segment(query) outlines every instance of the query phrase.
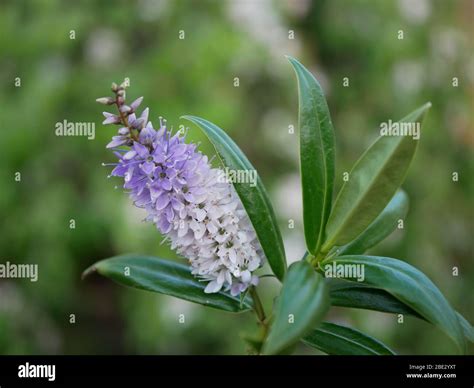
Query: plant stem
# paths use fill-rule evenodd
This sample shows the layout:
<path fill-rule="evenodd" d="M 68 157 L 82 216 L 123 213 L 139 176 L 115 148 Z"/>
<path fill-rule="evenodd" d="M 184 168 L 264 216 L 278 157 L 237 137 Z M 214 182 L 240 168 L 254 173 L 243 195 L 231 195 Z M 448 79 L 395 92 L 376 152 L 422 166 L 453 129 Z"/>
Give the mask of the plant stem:
<path fill-rule="evenodd" d="M 253 286 L 252 285 L 249 291 L 251 297 L 254 303 L 254 310 L 257 316 L 260 323 L 265 327 L 266 327 L 266 315 L 261 301 L 257 291 L 255 287 Z"/>
<path fill-rule="evenodd" d="M 123 125 L 129 129 L 129 131 L 130 135 L 133 140 L 138 141 L 138 137 L 134 134 L 132 129 L 129 124 L 128 121 L 127 115 L 126 115 L 120 110 L 121 104 L 119 103 L 118 96 L 116 96 L 116 100 L 115 103 L 118 109 L 119 115 Z"/>
<path fill-rule="evenodd" d="M 261 345 L 265 342 L 268 332 L 269 328 L 265 312 L 261 301 L 256 288 L 252 285 L 249 289 L 249 293 L 254 303 L 254 310 L 257 316 L 259 322 L 258 322 L 262 329 L 261 334 Z M 262 354 L 261 353 L 262 348 L 258 349 L 258 354 Z"/>

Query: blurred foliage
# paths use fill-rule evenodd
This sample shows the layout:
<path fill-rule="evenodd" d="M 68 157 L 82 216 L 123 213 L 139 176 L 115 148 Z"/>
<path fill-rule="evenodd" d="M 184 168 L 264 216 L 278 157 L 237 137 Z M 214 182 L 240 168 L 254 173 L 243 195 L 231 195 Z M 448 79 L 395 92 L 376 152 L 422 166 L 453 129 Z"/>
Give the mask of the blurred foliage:
<path fill-rule="evenodd" d="M 138 252 L 176 259 L 151 225 L 140 222 L 144 215 L 133 207 L 101 164 L 114 158 L 104 147 L 113 132 L 101 125 L 101 108 L 93 100 L 107 94 L 111 82 L 131 78 L 130 98 L 144 95 L 155 122 L 160 114 L 177 129 L 182 114 L 200 115 L 227 129 L 260 172 L 275 201 L 290 259 L 296 260 L 303 254 L 297 157 L 297 134 L 289 134 L 288 126 L 296 126 L 297 96 L 294 75 L 283 54 L 295 55 L 317 75 L 326 91 L 336 131 L 337 151 L 337 186 L 342 185 L 342 175 L 377 135 L 379 122 L 401 117 L 427 100 L 433 103 L 418 152 L 404 186 L 412 202 L 406 225 L 373 251 L 377 254 L 401 258 L 420 268 L 440 287 L 452 304 L 470 320 L 474 322 L 473 279 L 473 102 L 474 64 L 472 41 L 472 3 L 468 0 L 308 1 L 157 1 L 151 0 L 106 2 L 12 1 L 0 3 L 0 96 L 2 136 L 0 158 L 0 261 L 39 263 L 39 282 L 0 280 L 0 354 L 58 353 L 63 354 L 157 354 L 213 354 L 246 353 L 239 334 L 255 327 L 252 315 L 231 315 L 192 305 L 172 298 L 122 288 L 101 277 L 79 280 L 82 270 L 99 259 L 126 252 Z M 384 341 L 399 353 L 453 353 L 455 347 L 433 327 L 409 317 L 400 325 L 395 316 L 374 312 L 334 309 L 330 315 L 335 321 L 352 324 Z M 55 123 L 65 121 L 96 123 L 96 138 L 55 136 Z M 263 278 L 266 304 L 270 307 L 277 283 Z M 214 151 L 194 127 L 189 134 L 190 140 L 203 142 L 201 149 L 210 155 Z M 289 218 L 296 220 L 296 229 L 287 229 Z M 179 313 L 187 316 L 185 324 L 178 324 Z M 452 172 L 459 172 L 459 182 L 452 182 Z M 459 277 L 452 276 L 452 267 L 459 266 Z M 76 221 L 76 229 L 69 229 L 70 218 Z M 14 181 L 16 171 L 21 173 L 21 182 Z M 185 39 L 179 40 L 179 30 L 185 31 Z M 21 78 L 21 87 L 15 86 L 16 76 Z M 70 314 L 75 314 L 76 323 L 70 324 Z M 297 352 L 313 352 L 302 346 Z M 344 77 L 348 77 L 349 87 L 344 87 Z M 460 86 L 451 85 L 455 76 Z"/>

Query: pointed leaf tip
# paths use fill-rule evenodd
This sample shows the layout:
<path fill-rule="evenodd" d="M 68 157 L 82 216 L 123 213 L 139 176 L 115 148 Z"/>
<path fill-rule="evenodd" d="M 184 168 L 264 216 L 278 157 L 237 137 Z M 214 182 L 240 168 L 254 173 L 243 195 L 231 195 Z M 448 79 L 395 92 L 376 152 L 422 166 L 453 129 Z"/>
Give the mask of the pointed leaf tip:
<path fill-rule="evenodd" d="M 305 240 L 308 251 L 314 255 L 318 253 L 323 241 L 325 229 L 331 207 L 335 173 L 335 146 L 334 131 L 328 106 L 322 89 L 316 78 L 299 62 L 290 56 L 289 60 L 295 72 L 298 85 L 299 107 L 298 112 L 299 120 L 300 160 L 303 201 L 303 215 Z"/>
<path fill-rule="evenodd" d="M 93 265 L 89 267 L 85 270 L 83 272 L 81 275 L 81 280 L 83 280 L 87 277 L 93 273 L 97 272 L 96 264 Z"/>
<path fill-rule="evenodd" d="M 209 294 L 204 293 L 206 283 L 199 280 L 192 274 L 189 266 L 172 261 L 154 257 L 135 254 L 128 255 L 118 256 L 100 261 L 84 271 L 84 276 L 94 272 L 111 279 L 120 284 L 139 289 L 171 296 L 221 310 L 238 313 L 250 310 L 252 306 L 252 300 L 246 296 L 242 302 L 239 297 L 223 291 Z"/>

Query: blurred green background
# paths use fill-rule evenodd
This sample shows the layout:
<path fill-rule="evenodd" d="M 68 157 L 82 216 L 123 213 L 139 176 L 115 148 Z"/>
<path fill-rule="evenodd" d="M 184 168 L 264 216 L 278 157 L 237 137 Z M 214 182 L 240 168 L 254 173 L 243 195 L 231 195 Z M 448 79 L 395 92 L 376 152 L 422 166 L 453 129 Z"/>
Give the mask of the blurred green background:
<path fill-rule="evenodd" d="M 378 254 L 403 259 L 424 271 L 440 288 L 455 307 L 474 323 L 473 208 L 473 91 L 474 75 L 472 1 L 387 0 L 383 1 L 192 1 L 12 1 L 0 3 L 0 125 L 1 129 L 0 176 L 0 262 L 39 263 L 39 282 L 0 279 L 0 354 L 242 354 L 247 351 L 239 335 L 256 327 L 252 314 L 231 315 L 167 297 L 121 287 L 96 275 L 81 282 L 80 273 L 96 260 L 122 253 L 137 252 L 175 258 L 151 224 L 142 223 L 143 213 L 133 207 L 114 179 L 106 179 L 109 169 L 100 165 L 115 158 L 105 147 L 115 129 L 101 126 L 103 108 L 93 101 L 109 93 L 110 83 L 130 77 L 129 99 L 143 95 L 155 123 L 160 114 L 175 128 L 184 123 L 179 117 L 185 113 L 205 117 L 228 131 L 259 171 L 272 196 L 281 225 L 289 260 L 297 260 L 304 252 L 298 167 L 297 133 L 289 133 L 289 125 L 297 126 L 297 92 L 294 74 L 284 55 L 296 56 L 317 76 L 326 92 L 336 131 L 337 151 L 337 187 L 341 186 L 343 174 L 378 135 L 379 122 L 401 117 L 428 100 L 434 103 L 423 131 L 421 144 L 404 186 L 412 205 L 404 227 L 372 251 Z M 454 345 L 434 327 L 410 317 L 399 325 L 395 315 L 335 308 L 331 312 L 332 321 L 350 324 L 378 338 L 402 354 L 454 353 Z M 55 123 L 65 121 L 96 123 L 96 138 L 55 136 Z M 279 286 L 275 281 L 261 280 L 268 307 Z M 188 138 L 202 142 L 202 151 L 212 155 L 212 148 L 194 127 Z M 296 353 L 312 354 L 312 350 L 301 346 Z M 295 219 L 296 229 L 288 229 L 288 219 Z M 186 324 L 178 324 L 178 314 L 185 314 Z M 452 276 L 452 267 L 459 266 L 459 277 Z M 459 172 L 459 182 L 452 181 L 452 172 Z M 21 182 L 14 181 L 16 171 L 21 173 Z M 76 229 L 70 229 L 70 220 L 75 219 Z M 344 76 L 349 78 L 349 87 L 344 87 Z M 70 314 L 75 314 L 76 323 L 70 323 Z M 186 37 L 179 39 L 180 29 Z"/>

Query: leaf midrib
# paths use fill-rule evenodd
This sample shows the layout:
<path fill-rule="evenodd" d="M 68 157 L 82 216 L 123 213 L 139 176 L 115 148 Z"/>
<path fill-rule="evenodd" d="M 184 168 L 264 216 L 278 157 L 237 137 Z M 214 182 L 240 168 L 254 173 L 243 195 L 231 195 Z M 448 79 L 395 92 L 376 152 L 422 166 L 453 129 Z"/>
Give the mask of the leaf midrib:
<path fill-rule="evenodd" d="M 370 261 L 364 260 L 357 260 L 356 263 L 359 262 L 365 265 L 374 266 L 376 265 L 382 268 L 384 268 L 392 272 L 397 272 L 404 276 L 404 277 L 409 279 L 418 285 L 418 280 L 411 276 L 409 272 L 402 270 L 398 268 L 394 268 L 384 264 L 381 264 L 378 262 L 375 263 Z M 420 288 L 424 296 L 430 298 L 430 293 L 426 292 L 425 288 Z M 350 263 L 354 264 L 354 261 L 345 259 L 336 261 Z M 392 295 L 396 298 L 399 299 L 394 293 L 384 288 L 383 289 Z M 408 305 L 412 308 L 417 312 L 421 314 L 415 307 Z M 433 303 L 437 310 L 438 305 Z M 443 314 L 438 314 L 441 315 Z"/>
<path fill-rule="evenodd" d="M 402 137 L 399 142 L 390 153 L 389 156 L 382 165 L 381 167 L 370 181 L 370 183 L 364 191 L 362 195 L 358 197 L 355 203 L 355 206 L 353 206 L 345 220 L 338 229 L 336 233 L 333 234 L 333 237 L 324 244 L 325 245 L 331 244 L 330 247 L 332 247 L 332 245 L 340 233 L 347 224 L 350 219 L 352 219 L 353 215 L 355 211 L 359 206 L 363 199 L 372 188 L 374 183 L 381 173 L 385 168 L 390 160 L 392 160 L 394 154 L 404 139 Z M 366 150 L 354 167 L 349 174 L 351 174 L 354 170 L 368 153 L 372 148 L 381 138 L 378 138 L 368 150 Z M 343 190 L 346 184 L 344 184 L 336 200 L 333 208 L 336 206 L 340 196 L 342 196 Z"/>
<path fill-rule="evenodd" d="M 437 304 L 435 303 L 432 305 L 438 313 L 435 316 L 436 321 L 435 325 L 444 327 L 447 322 L 449 327 L 449 328 L 453 328 L 450 322 L 451 322 L 451 319 L 447 321 L 443 319 L 444 320 L 440 321 L 438 316 L 445 317 L 443 310 L 440 311 Z M 360 262 L 365 265 L 376 265 L 393 271 L 395 268 L 382 264 L 378 263 L 374 263 L 366 260 L 359 260 L 356 262 Z M 397 272 L 413 281 L 413 282 L 418 283 L 417 280 L 410 276 L 410 274 L 400 269 L 396 268 Z M 426 315 L 421 312 L 419 308 L 415 307 L 411 302 L 409 303 L 401 301 L 406 304 L 422 316 Z M 400 298 L 393 292 L 381 287 L 378 288 L 383 289 L 400 301 Z M 456 323 L 457 318 L 454 314 L 454 311 L 447 301 L 445 300 L 447 304 L 449 309 L 453 312 L 453 314 L 450 314 L 452 318 L 456 318 L 454 320 Z M 455 324 L 454 329 L 457 331 L 457 334 L 462 334 L 462 328 L 459 327 L 459 323 L 457 329 Z M 420 288 L 423 294 L 429 298 L 430 296 L 424 288 Z M 339 258 L 339 262 L 353 263 L 355 262 L 347 259 L 340 260 Z M 454 337 L 448 334 L 458 345 L 458 335 L 454 336 Z M 434 322 L 430 318 L 429 322 L 430 321 Z M 440 295 L 444 298 L 442 294 Z"/>
<path fill-rule="evenodd" d="M 189 287 L 189 290 L 194 292 L 199 291 L 204 291 L 204 286 L 192 277 L 182 278 L 178 275 L 177 277 L 162 271 L 159 271 L 159 276 L 148 277 L 153 285 L 153 279 L 167 282 L 169 283 L 182 282 L 185 287 Z M 163 291 L 167 287 L 156 287 L 158 288 L 149 287 L 139 282 L 134 278 L 130 277 L 128 281 L 148 291 L 162 293 L 160 294 L 170 295 L 170 293 L 156 290 L 159 288 Z M 240 299 L 238 299 L 229 294 L 221 292 L 217 293 L 220 297 L 219 302 L 226 305 L 231 306 L 230 302 L 240 303 Z M 132 270 L 132 268 L 143 273 L 156 273 L 142 265 L 129 265 Z M 169 290 L 175 294 L 171 296 L 182 298 L 178 294 L 179 287 L 170 287 Z M 192 295 L 188 295 L 188 298 L 202 304 L 199 298 L 196 298 Z M 122 272 L 116 268 L 112 267 L 109 267 L 112 271 L 117 270 L 116 274 L 120 275 Z M 245 300 L 243 304 L 248 311 L 251 307 Z M 171 266 L 167 266 L 174 272 L 177 273 L 177 269 Z M 236 312 L 245 310 L 241 308 L 235 308 Z M 115 262 L 116 265 L 123 265 L 119 262 Z M 186 275 L 190 275 L 190 272 L 186 271 Z M 217 299 L 215 301 L 217 304 Z"/>
<path fill-rule="evenodd" d="M 326 217 L 327 209 L 326 211 L 328 200 L 328 191 L 329 183 L 327 167 L 327 153 L 325 149 L 322 135 L 321 130 L 321 123 L 318 110 L 316 101 L 317 97 L 315 88 L 307 87 L 310 92 L 311 98 L 311 102 L 313 106 L 316 113 L 317 121 L 319 129 L 318 134 L 319 141 L 320 145 L 320 149 L 323 150 L 323 156 L 322 156 L 324 171 L 324 188 L 323 203 L 321 215 L 317 240 L 314 248 L 316 252 L 321 245 L 324 231 L 323 230 Z M 302 99 L 301 88 L 299 84 L 299 93 Z M 304 82 L 309 86 L 309 82 L 305 78 Z M 300 124 L 300 132 L 301 130 L 301 122 Z M 298 83 L 300 78 L 298 77 Z M 317 255 L 317 252 L 313 253 Z"/>
<path fill-rule="evenodd" d="M 346 337 L 345 336 L 334 333 L 321 328 L 316 329 L 316 330 L 322 332 L 322 333 L 331 335 L 334 337 L 345 340 L 348 342 L 367 350 L 371 353 L 375 355 L 381 354 L 369 348 L 365 345 L 361 343 Z"/>

